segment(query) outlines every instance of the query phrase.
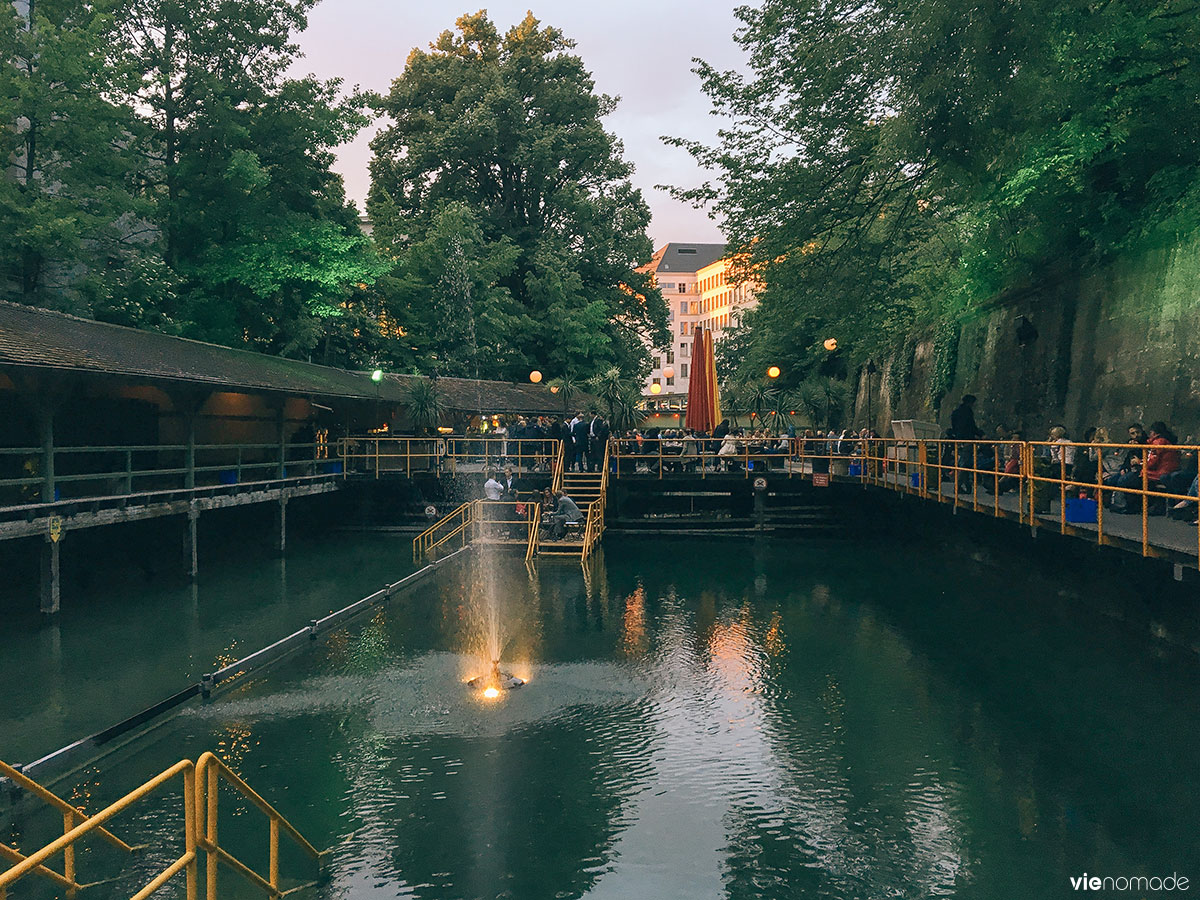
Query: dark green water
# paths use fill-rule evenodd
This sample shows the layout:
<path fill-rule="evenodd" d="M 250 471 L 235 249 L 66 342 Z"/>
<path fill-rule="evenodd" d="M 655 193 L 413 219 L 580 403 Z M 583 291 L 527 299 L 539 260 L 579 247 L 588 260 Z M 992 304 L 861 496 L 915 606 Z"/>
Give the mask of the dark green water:
<path fill-rule="evenodd" d="M 1097 611 L 1124 603 L 1120 596 L 1061 598 L 1057 587 L 1030 574 L 887 545 L 635 541 L 610 537 L 594 566 L 542 562 L 533 572 L 512 558 L 472 558 L 331 639 L 206 705 L 195 705 L 65 788 L 95 808 L 179 758 L 214 748 L 320 846 L 333 847 L 325 897 L 540 898 L 1047 898 L 1072 896 L 1071 875 L 1186 875 L 1199 891 L 1200 739 L 1196 656 Z M 463 678 L 479 672 L 479 606 L 490 595 L 500 598 L 507 659 L 530 685 L 490 703 L 464 687 Z M 344 574 L 331 582 L 292 581 L 275 604 L 279 619 L 301 612 L 297 594 L 354 599 L 378 553 L 338 544 L 312 554 L 312 570 Z M 167 860 L 177 812 L 170 804 L 153 805 L 126 820 L 126 831 L 164 835 L 141 867 Z M 260 850 L 265 844 L 259 823 L 232 805 L 223 834 Z M 46 718 L 6 717 L 22 746 L 37 746 Z"/>

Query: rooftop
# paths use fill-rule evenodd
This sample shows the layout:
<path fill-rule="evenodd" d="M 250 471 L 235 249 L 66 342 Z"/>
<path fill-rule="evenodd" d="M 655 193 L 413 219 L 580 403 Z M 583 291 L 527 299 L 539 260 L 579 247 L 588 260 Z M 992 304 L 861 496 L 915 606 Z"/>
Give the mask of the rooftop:
<path fill-rule="evenodd" d="M 699 243 L 669 242 L 657 251 L 648 263 L 641 267 L 641 271 L 653 272 L 659 275 L 668 274 L 691 274 L 725 256 L 726 245 L 715 243 Z"/>
<path fill-rule="evenodd" d="M 424 376 L 388 374 L 378 384 L 371 380 L 370 373 L 340 369 L 85 319 L 40 308 L 0 301 L 0 371 L 51 372 L 119 376 L 142 380 L 210 387 L 215 390 L 266 392 L 306 397 L 405 402 L 412 382 Z M 448 377 L 438 378 L 440 396 L 449 409 L 492 412 L 561 413 L 561 403 L 544 386 Z"/>

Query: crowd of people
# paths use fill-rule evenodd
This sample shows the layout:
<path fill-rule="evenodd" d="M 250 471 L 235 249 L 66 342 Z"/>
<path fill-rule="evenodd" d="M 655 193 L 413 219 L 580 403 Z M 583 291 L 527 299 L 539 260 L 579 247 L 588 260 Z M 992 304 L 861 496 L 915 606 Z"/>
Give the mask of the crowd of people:
<path fill-rule="evenodd" d="M 1119 513 L 1141 513 L 1141 490 L 1195 498 L 1200 492 L 1196 452 L 1179 448 L 1180 439 L 1165 421 L 1154 421 L 1148 428 L 1138 421 L 1127 425 L 1123 439 L 1115 438 L 1105 426 L 1087 427 L 1076 442 L 1064 424 L 1052 426 L 1032 457 L 1036 474 L 1051 478 L 1064 478 L 1081 497 L 1104 501 L 1109 509 Z M 958 467 L 989 471 L 999 470 L 1010 477 L 1001 481 L 1001 489 L 1015 485 L 1020 471 L 1019 443 L 1027 438 L 1020 432 L 998 425 L 994 444 L 958 445 Z M 945 436 L 951 440 L 976 441 L 985 438 L 974 417 L 975 396 L 966 394 L 951 416 L 951 425 Z M 1147 507 L 1150 515 L 1167 514 L 1197 524 L 1197 502 L 1181 499 L 1174 504 L 1158 503 Z M 1194 440 L 1189 434 L 1182 443 L 1190 446 Z"/>

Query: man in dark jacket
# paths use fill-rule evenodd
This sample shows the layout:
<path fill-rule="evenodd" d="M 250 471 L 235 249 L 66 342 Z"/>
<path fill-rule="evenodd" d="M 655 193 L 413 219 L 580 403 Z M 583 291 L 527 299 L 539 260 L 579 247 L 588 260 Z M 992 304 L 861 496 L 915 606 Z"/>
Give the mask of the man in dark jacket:
<path fill-rule="evenodd" d="M 573 471 L 583 471 L 583 459 L 588 447 L 589 423 L 583 415 L 579 413 L 573 422 L 570 431 L 572 453 L 568 470 Z"/>
<path fill-rule="evenodd" d="M 590 428 L 588 454 L 588 471 L 595 472 L 603 463 L 605 450 L 610 434 L 610 427 L 602 416 L 598 415 L 593 419 Z"/>
<path fill-rule="evenodd" d="M 974 416 L 974 408 L 977 398 L 971 394 L 966 394 L 951 414 L 950 438 L 960 441 L 973 441 L 983 437 L 983 433 L 977 426 Z M 957 458 L 959 469 L 973 469 L 977 458 L 977 452 L 971 444 L 959 444 Z M 958 487 L 960 492 L 970 491 L 973 476 L 968 472 L 959 472 Z"/>
<path fill-rule="evenodd" d="M 951 414 L 951 435 L 954 440 L 975 440 L 983 437 L 983 432 L 977 427 L 974 416 L 974 405 L 978 399 L 973 395 L 967 394 L 961 399 L 960 403 Z"/>

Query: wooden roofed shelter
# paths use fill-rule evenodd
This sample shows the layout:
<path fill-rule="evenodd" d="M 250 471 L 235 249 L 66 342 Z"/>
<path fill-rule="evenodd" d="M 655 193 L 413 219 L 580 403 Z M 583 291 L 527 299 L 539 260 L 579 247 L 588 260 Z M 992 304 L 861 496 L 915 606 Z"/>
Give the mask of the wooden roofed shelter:
<path fill-rule="evenodd" d="M 57 563 L 60 541 L 69 530 L 163 515 L 188 514 L 194 551 L 195 519 L 201 509 L 271 500 L 280 503 L 279 550 L 283 543 L 287 499 L 337 489 L 339 465 L 329 443 L 346 434 L 404 425 L 406 399 L 417 376 L 386 374 L 376 382 L 369 372 L 350 371 L 114 325 L 12 303 L 0 302 L 0 538 L 44 537 L 42 608 L 50 613 L 58 608 Z M 449 421 L 464 421 L 476 411 L 530 415 L 554 413 L 560 404 L 542 387 L 440 377 L 437 390 Z"/>

